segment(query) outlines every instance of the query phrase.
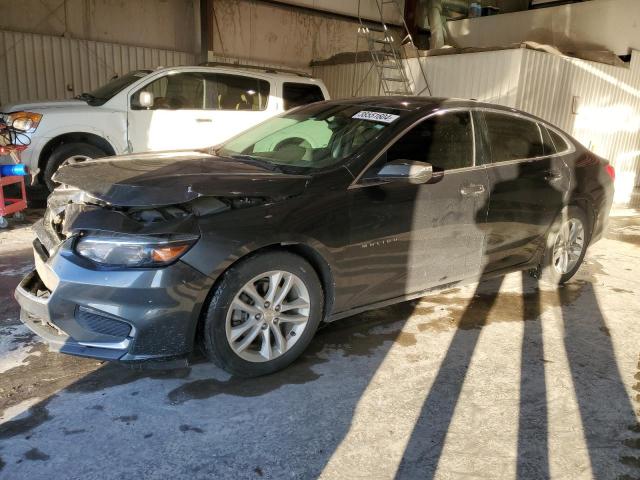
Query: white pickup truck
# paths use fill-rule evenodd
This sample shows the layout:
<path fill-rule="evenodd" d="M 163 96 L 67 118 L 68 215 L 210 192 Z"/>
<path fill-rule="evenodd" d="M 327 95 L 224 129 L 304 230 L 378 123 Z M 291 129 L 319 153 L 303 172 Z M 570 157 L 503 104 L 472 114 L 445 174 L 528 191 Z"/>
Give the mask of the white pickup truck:
<path fill-rule="evenodd" d="M 34 172 L 39 170 L 41 179 L 51 191 L 56 186 L 51 177 L 61 165 L 107 156 L 136 152 L 199 148 L 215 145 L 268 118 L 296 106 L 329 99 L 327 89 L 321 81 L 301 74 L 276 72 L 269 70 L 216 66 L 200 67 L 179 67 L 134 71 L 112 80 L 94 91 L 80 95 L 75 99 L 17 104 L 0 107 L 3 121 L 10 125 L 14 122 L 28 129 L 20 139 L 29 145 L 21 154 L 22 161 Z"/>

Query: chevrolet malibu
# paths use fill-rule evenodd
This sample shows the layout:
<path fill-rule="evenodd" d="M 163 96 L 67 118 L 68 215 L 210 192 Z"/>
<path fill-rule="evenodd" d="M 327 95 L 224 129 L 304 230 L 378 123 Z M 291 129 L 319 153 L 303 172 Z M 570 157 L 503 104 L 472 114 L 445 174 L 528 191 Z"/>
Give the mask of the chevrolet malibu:
<path fill-rule="evenodd" d="M 181 360 L 200 344 L 210 360 L 236 376 L 269 374 L 288 365 L 305 350 L 320 324 L 420 296 L 431 290 L 525 269 L 556 284 L 568 281 L 577 272 L 589 244 L 599 239 L 605 227 L 613 196 L 614 168 L 550 123 L 515 110 L 476 102 L 422 97 L 379 97 L 315 103 L 277 116 L 211 149 L 138 154 L 69 165 L 61 169 L 54 178 L 62 185 L 50 196 L 45 218 L 36 225 L 35 270 L 26 276 L 16 290 L 22 321 L 57 350 L 70 354 L 124 362 Z"/>

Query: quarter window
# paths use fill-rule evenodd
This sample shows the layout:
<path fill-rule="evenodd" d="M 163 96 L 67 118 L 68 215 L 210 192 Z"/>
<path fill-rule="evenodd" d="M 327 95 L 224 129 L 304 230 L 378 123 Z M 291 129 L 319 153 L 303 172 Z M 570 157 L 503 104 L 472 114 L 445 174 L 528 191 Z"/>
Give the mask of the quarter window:
<path fill-rule="evenodd" d="M 311 103 L 324 100 L 324 96 L 321 89 L 317 85 L 285 82 L 283 85 L 283 89 L 284 109 L 286 110 Z"/>
<path fill-rule="evenodd" d="M 547 132 L 548 132 L 555 147 L 557 153 L 562 153 L 569 149 L 569 147 L 567 143 L 559 134 L 552 130 L 547 128 Z"/>
<path fill-rule="evenodd" d="M 411 130 L 392 145 L 387 152 L 387 162 L 401 159 L 421 161 L 430 163 L 436 171 L 442 171 L 473 166 L 473 136 L 471 122 L 471 116 L 468 111 L 462 112 L 452 112 L 434 116 L 422 122 Z"/>
<path fill-rule="evenodd" d="M 485 112 L 484 116 L 487 129 L 487 133 L 491 149 L 492 159 L 493 163 L 538 157 L 545 155 L 541 134 L 537 123 L 529 120 L 511 115 L 493 112 Z"/>
<path fill-rule="evenodd" d="M 544 155 L 553 155 L 557 153 L 557 150 L 552 139 L 548 130 L 544 125 L 538 124 L 542 135 Z"/>

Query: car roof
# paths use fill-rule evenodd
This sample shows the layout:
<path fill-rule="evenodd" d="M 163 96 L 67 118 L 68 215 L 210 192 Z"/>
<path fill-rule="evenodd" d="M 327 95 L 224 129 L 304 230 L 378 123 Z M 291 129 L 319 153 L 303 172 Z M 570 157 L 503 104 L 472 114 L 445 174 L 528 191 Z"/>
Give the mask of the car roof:
<path fill-rule="evenodd" d="M 337 100 L 328 101 L 335 104 L 351 105 L 366 107 L 391 108 L 399 110 L 412 111 L 422 110 L 424 112 L 431 111 L 442 108 L 488 108 L 526 115 L 532 118 L 536 118 L 531 115 L 512 108 L 499 105 L 481 102 L 475 100 L 443 97 L 419 96 L 370 96 L 366 97 L 357 97 Z"/>

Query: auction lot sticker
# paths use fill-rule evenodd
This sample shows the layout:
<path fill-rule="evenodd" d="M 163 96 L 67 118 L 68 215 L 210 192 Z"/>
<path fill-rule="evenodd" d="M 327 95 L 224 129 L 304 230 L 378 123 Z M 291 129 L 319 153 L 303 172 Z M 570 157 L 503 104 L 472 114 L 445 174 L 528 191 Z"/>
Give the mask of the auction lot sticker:
<path fill-rule="evenodd" d="M 352 116 L 353 119 L 359 119 L 372 121 L 376 121 L 386 123 L 391 123 L 397 119 L 400 116 L 386 113 L 370 111 L 361 111 Z"/>

